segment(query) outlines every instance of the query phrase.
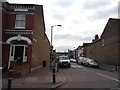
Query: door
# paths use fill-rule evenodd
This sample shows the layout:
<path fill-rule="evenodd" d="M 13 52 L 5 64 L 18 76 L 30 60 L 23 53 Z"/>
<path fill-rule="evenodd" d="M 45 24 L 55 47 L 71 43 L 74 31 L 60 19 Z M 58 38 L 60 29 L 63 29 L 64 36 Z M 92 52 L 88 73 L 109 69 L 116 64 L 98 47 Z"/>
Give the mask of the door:
<path fill-rule="evenodd" d="M 24 50 L 24 46 L 15 46 L 14 56 L 14 60 L 18 62 L 23 62 L 23 58 Z"/>
<path fill-rule="evenodd" d="M 27 62 L 27 49 L 28 45 L 11 45 L 10 48 L 10 52 L 8 66 L 8 70 L 10 66 L 10 64 L 11 61 L 18 62 Z"/>

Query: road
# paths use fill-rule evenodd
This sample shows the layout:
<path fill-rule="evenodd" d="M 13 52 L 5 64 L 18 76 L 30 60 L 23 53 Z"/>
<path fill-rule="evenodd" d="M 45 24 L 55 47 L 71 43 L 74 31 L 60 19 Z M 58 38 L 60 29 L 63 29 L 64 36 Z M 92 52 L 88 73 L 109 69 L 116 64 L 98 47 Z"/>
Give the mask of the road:
<path fill-rule="evenodd" d="M 71 63 L 71 68 L 60 68 L 60 72 L 61 72 L 65 75 L 66 79 L 66 83 L 60 87 L 58 88 L 111 88 L 111 90 L 115 90 L 114 89 L 119 87 L 120 83 L 120 80 L 118 80 L 118 72 L 112 72 L 105 70 L 94 68 L 87 67 L 80 65 L 79 65 L 76 63 Z"/>

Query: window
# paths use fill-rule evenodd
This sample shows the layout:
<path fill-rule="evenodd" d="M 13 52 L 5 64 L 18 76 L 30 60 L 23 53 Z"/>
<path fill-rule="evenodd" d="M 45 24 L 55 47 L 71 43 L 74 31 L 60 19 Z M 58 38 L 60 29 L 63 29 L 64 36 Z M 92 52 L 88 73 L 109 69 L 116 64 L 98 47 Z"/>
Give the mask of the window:
<path fill-rule="evenodd" d="M 26 16 L 25 14 L 18 14 L 17 13 L 16 18 L 15 28 L 25 28 L 25 24 Z"/>

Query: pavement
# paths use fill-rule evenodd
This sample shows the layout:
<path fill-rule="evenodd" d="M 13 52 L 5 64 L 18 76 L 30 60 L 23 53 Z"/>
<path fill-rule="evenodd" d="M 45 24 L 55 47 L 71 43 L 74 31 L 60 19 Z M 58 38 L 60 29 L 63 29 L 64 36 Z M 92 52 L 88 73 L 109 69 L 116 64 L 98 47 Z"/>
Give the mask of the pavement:
<path fill-rule="evenodd" d="M 26 76 L 19 78 L 14 78 L 12 81 L 12 86 L 13 90 L 15 88 L 19 88 L 17 89 L 22 88 L 30 88 L 28 89 L 32 88 L 35 89 L 33 88 L 50 89 L 55 89 L 61 86 L 66 82 L 66 78 L 65 77 L 60 71 L 59 69 L 59 72 L 56 72 L 56 83 L 53 83 L 52 69 L 51 71 L 49 67 L 50 66 L 45 66 L 47 67 L 36 68 L 38 69 L 32 70 L 32 72 L 27 76 Z M 3 81 L 3 88 L 7 88 L 7 83 L 5 79 Z"/>
<path fill-rule="evenodd" d="M 41 89 L 39 90 L 44 89 L 56 89 L 66 83 L 67 79 L 66 81 L 66 78 L 61 71 L 60 69 L 59 72 L 56 72 L 56 83 L 53 83 L 52 69 L 51 71 L 49 65 L 45 67 L 40 66 L 33 68 L 31 73 L 27 76 L 16 78 L 13 79 L 12 84 L 12 88 L 15 90 L 16 90 L 15 88 L 23 90 L 24 87 L 25 89 L 26 90 L 28 87 L 28 90 L 31 89 L 36 89 L 34 90 L 39 89 L 37 90 Z M 116 71 L 116 68 L 114 66 L 108 65 L 100 65 L 100 68 L 111 71 Z M 3 88 L 7 88 L 7 78 L 3 78 L 2 82 L 2 86 Z M 119 68 L 118 70 L 120 70 Z"/>
<path fill-rule="evenodd" d="M 111 72 L 115 72 L 115 71 L 119 72 L 120 70 L 120 66 L 110 65 L 100 64 L 100 66 L 99 64 L 100 68 Z"/>

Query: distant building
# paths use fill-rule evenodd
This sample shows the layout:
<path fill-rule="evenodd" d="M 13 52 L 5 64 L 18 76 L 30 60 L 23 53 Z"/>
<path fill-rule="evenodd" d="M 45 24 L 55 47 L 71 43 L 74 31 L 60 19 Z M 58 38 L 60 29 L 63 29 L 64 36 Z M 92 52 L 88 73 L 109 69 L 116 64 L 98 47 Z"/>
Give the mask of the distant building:
<path fill-rule="evenodd" d="M 68 52 L 57 52 L 57 55 L 60 56 L 64 55 L 68 55 Z"/>
<path fill-rule="evenodd" d="M 23 75 L 25 75 L 31 72 L 31 68 L 39 65 L 42 64 L 43 61 L 47 61 L 48 62 L 50 58 L 50 44 L 48 39 L 45 33 L 44 17 L 43 13 L 43 9 L 42 5 L 26 4 L 12 4 L 5 2 L 3 2 L 0 10 L 0 14 L 2 11 L 2 20 L 0 17 L 0 21 L 2 21 L 2 60 L 5 65 L 6 65 L 6 69 L 10 67 L 11 63 L 13 65 L 15 72 L 16 73 L 20 73 Z"/>
<path fill-rule="evenodd" d="M 82 57 L 86 57 L 87 53 L 86 50 L 87 46 L 88 46 L 92 43 L 83 43 L 83 45 L 78 47 L 77 50 L 77 58 Z"/>
<path fill-rule="evenodd" d="M 75 51 L 68 49 L 68 54 L 69 58 L 73 58 L 74 54 L 72 53 Z"/>
<path fill-rule="evenodd" d="M 80 56 L 81 58 L 83 54 L 82 55 L 83 51 L 83 47 L 82 46 L 78 46 L 77 51 L 77 60 Z"/>
<path fill-rule="evenodd" d="M 120 40 L 119 36 L 120 38 L 119 32 L 119 28 L 118 28 L 120 24 L 120 19 L 114 19 L 110 18 L 105 28 L 104 29 L 104 30 L 100 38 L 101 39 L 98 39 L 95 41 L 91 43 L 92 44 L 86 47 L 86 53 L 87 51 L 86 55 L 87 57 L 97 60 L 99 63 L 113 65 L 117 65 L 119 64 L 120 66 L 120 63 L 118 63 L 120 58 L 120 49 L 119 51 L 120 46 L 118 45 L 120 45 L 119 38 Z"/>

